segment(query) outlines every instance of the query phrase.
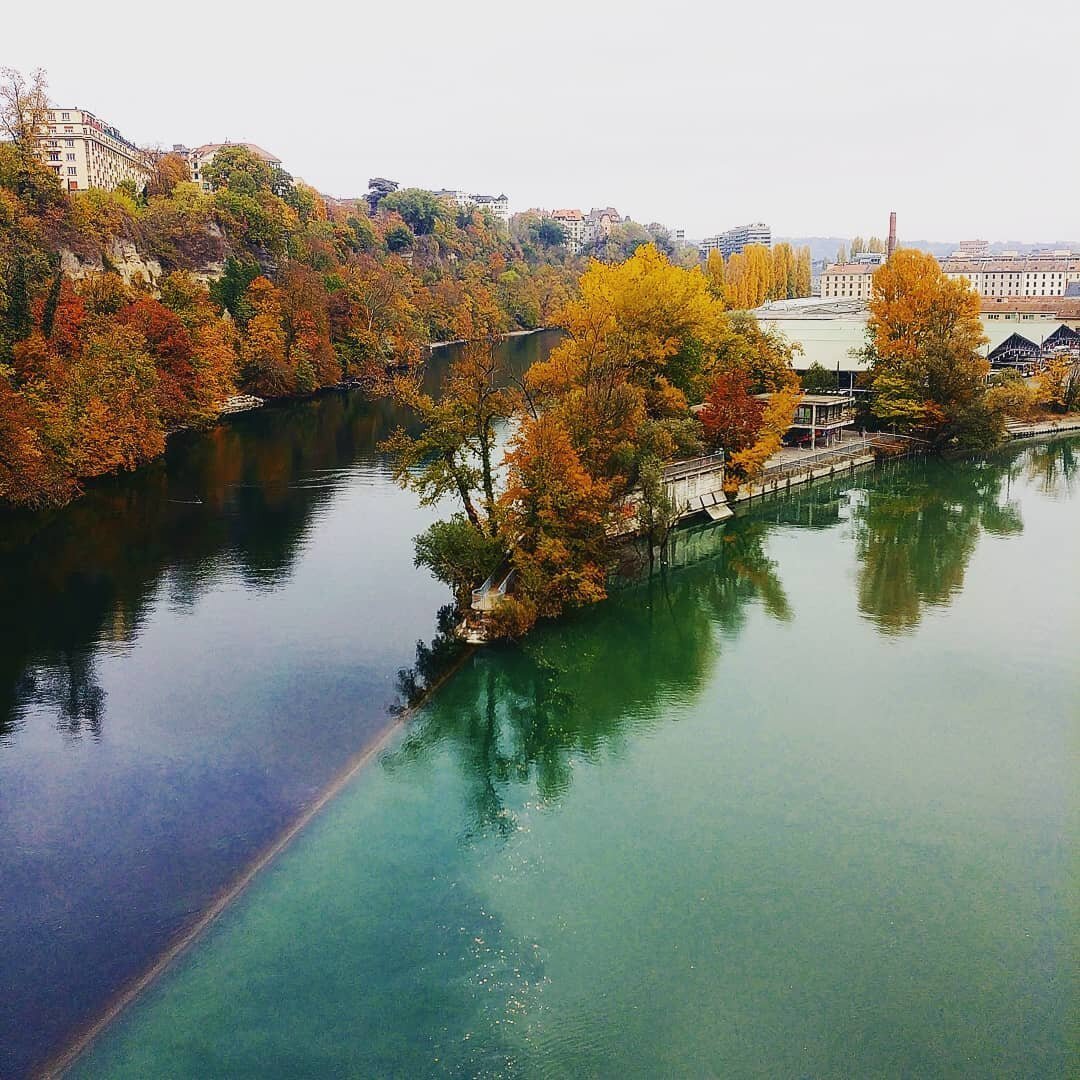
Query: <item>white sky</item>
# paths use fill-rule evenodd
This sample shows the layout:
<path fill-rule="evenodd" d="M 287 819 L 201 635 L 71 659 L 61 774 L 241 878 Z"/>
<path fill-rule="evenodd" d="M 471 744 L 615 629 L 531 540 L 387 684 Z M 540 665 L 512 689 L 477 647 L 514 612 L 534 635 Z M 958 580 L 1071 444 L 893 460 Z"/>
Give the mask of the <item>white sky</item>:
<path fill-rule="evenodd" d="M 253 140 L 279 155 L 288 170 L 331 195 L 359 195 L 372 175 L 388 176 L 406 185 L 508 194 L 512 208 L 611 205 L 642 222 L 657 220 L 698 237 L 751 220 L 768 221 L 776 235 L 884 235 L 889 209 L 898 210 L 900 239 L 1080 240 L 1080 144 L 1076 123 L 1080 101 L 1080 0 L 787 0 L 521 3 L 491 0 L 336 3 L 320 0 L 278 4 L 191 0 L 172 5 L 61 1 L 42 8 L 14 4 L 0 18 L 0 65 L 46 68 L 55 102 L 87 107 L 142 145 Z"/>

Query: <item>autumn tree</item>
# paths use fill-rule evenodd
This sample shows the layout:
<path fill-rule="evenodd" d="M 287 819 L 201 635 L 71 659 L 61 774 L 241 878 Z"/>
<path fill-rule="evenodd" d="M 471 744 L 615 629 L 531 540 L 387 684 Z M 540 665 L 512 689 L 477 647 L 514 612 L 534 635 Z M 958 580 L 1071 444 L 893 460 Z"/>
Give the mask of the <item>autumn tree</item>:
<path fill-rule="evenodd" d="M 989 406 L 986 379 L 988 364 L 979 352 L 986 340 L 979 317 L 979 297 L 965 280 L 948 280 L 933 256 L 911 249 L 902 249 L 875 272 L 868 327 L 868 357 L 871 367 L 872 412 L 884 425 L 928 439 L 934 446 L 975 449 L 995 444 L 1001 438 L 1003 418 Z"/>
<path fill-rule="evenodd" d="M 45 72 L 40 68 L 33 71 L 28 79 L 21 71 L 11 67 L 1 67 L 0 72 L 0 127 L 12 142 L 37 151 L 39 133 L 43 124 L 47 124 L 49 113 L 48 87 Z"/>
<path fill-rule="evenodd" d="M 835 372 L 830 372 L 816 360 L 804 370 L 801 377 L 803 389 L 809 393 L 827 393 L 837 389 L 837 376 Z"/>
<path fill-rule="evenodd" d="M 606 529 L 613 509 L 608 485 L 590 475 L 574 447 L 570 434 L 555 416 L 546 414 L 525 420 L 513 440 L 507 457 L 508 481 L 500 504 L 504 533 L 513 543 L 512 561 L 517 574 L 515 605 L 524 605 L 525 613 L 550 618 L 567 608 L 595 602 L 606 597 L 606 581 L 612 563 L 611 544 Z"/>
<path fill-rule="evenodd" d="M 432 505 L 449 496 L 458 500 L 471 526 L 484 536 L 494 537 L 498 530 L 495 484 L 495 457 L 498 427 L 514 413 L 516 401 L 502 365 L 502 356 L 495 338 L 468 343 L 450 365 L 437 398 L 423 392 L 419 378 L 404 376 L 395 379 L 393 391 L 396 400 L 415 414 L 420 425 L 417 435 L 400 428 L 381 444 L 382 451 L 395 455 L 395 477 L 402 486 L 418 492 L 423 504 Z"/>
<path fill-rule="evenodd" d="M 252 312 L 240 345 L 240 374 L 244 390 L 260 396 L 281 396 L 294 392 L 296 387 L 295 373 L 289 369 L 286 352 L 286 335 L 282 320 L 282 308 L 279 290 L 266 277 L 257 277 L 248 287 L 246 298 Z"/>
<path fill-rule="evenodd" d="M 379 211 L 395 211 L 416 236 L 433 233 L 438 222 L 448 215 L 446 205 L 430 192 L 416 188 L 407 188 L 393 191 L 384 196 L 379 202 Z"/>
<path fill-rule="evenodd" d="M 780 450 L 783 437 L 792 424 L 796 408 L 802 396 L 801 388 L 789 386 L 770 394 L 765 404 L 758 433 L 754 441 L 749 445 L 728 457 L 725 463 L 725 488 L 730 491 L 736 489 L 740 484 L 752 481 L 762 474 L 770 458 Z"/>
<path fill-rule="evenodd" d="M 171 196 L 179 183 L 191 182 L 191 173 L 187 161 L 178 153 L 170 152 L 155 156 L 150 163 L 150 175 L 146 185 L 146 193 L 148 197 L 157 196 Z"/>
<path fill-rule="evenodd" d="M 558 320 L 569 334 L 544 363 L 532 367 L 526 380 L 541 406 L 557 411 L 583 460 L 595 476 L 609 478 L 624 469 L 627 458 L 632 458 L 646 421 L 657 423 L 685 417 L 689 398 L 699 400 L 708 382 L 710 360 L 729 327 L 721 303 L 710 294 L 704 274 L 697 268 L 690 270 L 674 266 L 653 247 L 647 245 L 619 266 L 594 263 L 580 280 L 580 299 L 569 302 Z"/>
<path fill-rule="evenodd" d="M 709 447 L 721 449 L 730 455 L 746 449 L 756 441 L 761 430 L 765 411 L 765 402 L 751 394 L 749 380 L 744 372 L 736 369 L 719 374 L 710 389 L 699 415 Z"/>
<path fill-rule="evenodd" d="M 1037 393 L 1039 400 L 1052 410 L 1060 412 L 1070 412 L 1080 409 L 1080 364 L 1072 356 L 1052 356 L 1046 363 L 1039 377 L 1037 385 Z"/>

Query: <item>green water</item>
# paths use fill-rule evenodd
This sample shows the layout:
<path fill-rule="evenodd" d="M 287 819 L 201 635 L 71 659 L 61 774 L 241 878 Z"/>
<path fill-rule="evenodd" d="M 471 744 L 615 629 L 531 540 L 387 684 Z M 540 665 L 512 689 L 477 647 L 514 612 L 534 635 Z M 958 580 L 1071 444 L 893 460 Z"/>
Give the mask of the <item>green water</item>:
<path fill-rule="evenodd" d="M 377 763 L 362 773 L 179 964 L 101 1040 L 75 1071 L 82 1077 L 609 1077 L 1066 1077 L 1075 1066 L 1075 876 L 1065 839 L 1075 825 L 1075 741 L 1080 709 L 1080 563 L 1080 443 L 1074 440 L 1014 449 L 988 463 L 906 463 L 771 505 L 719 528 L 683 535 L 676 556 L 684 566 L 510 648 L 477 653 Z"/>

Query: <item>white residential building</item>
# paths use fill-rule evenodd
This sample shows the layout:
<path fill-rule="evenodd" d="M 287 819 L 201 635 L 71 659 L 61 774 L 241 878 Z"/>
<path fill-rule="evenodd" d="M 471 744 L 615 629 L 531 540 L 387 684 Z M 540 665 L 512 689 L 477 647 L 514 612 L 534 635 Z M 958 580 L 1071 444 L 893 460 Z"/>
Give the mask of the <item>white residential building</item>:
<path fill-rule="evenodd" d="M 585 240 L 585 217 L 579 209 L 558 209 L 552 211 L 550 217 L 561 225 L 565 233 L 565 245 L 572 254 L 576 254 L 580 252 Z"/>
<path fill-rule="evenodd" d="M 228 146 L 241 146 L 273 168 L 280 168 L 282 163 L 280 159 L 255 144 L 246 142 L 235 143 L 228 142 L 207 144 L 194 149 L 189 149 L 182 145 L 174 145 L 173 152 L 178 154 L 186 160 L 191 171 L 193 182 L 197 184 L 205 191 L 209 191 L 213 188 L 205 179 L 204 170 L 213 160 L 218 151 Z"/>
<path fill-rule="evenodd" d="M 490 195 L 475 194 L 470 197 L 475 205 L 490 212 L 495 219 L 506 225 L 509 221 L 509 216 L 508 198 L 504 193 L 496 196 Z"/>
<path fill-rule="evenodd" d="M 1080 281 L 1080 256 L 1065 251 L 1027 256 L 991 256 L 975 258 L 950 257 L 942 261 L 942 269 L 949 279 L 966 278 L 981 297 L 1049 297 L 1064 296 L 1070 283 Z"/>
<path fill-rule="evenodd" d="M 510 215 L 509 210 L 508 198 L 505 194 L 493 195 L 476 194 L 454 189 L 443 189 L 431 192 L 432 195 L 457 208 L 462 209 L 475 206 L 489 211 L 495 219 L 508 225 Z"/>
<path fill-rule="evenodd" d="M 739 226 L 705 239 L 700 246 L 701 251 L 705 254 L 712 250 L 719 250 L 724 257 L 728 259 L 732 254 L 741 253 L 748 245 L 760 245 L 771 249 L 771 228 L 767 223 L 760 222 Z"/>
<path fill-rule="evenodd" d="M 123 181 L 131 180 L 141 187 L 146 181 L 150 172 L 146 154 L 122 136 L 117 129 L 100 120 L 89 111 L 75 108 L 50 108 L 39 128 L 39 144 L 44 161 L 53 170 L 62 186 L 71 191 L 91 188 L 114 189 Z"/>
<path fill-rule="evenodd" d="M 867 301 L 872 297 L 873 275 L 877 268 L 875 264 L 867 262 L 834 264 L 827 267 L 820 277 L 821 298 L 826 299 L 853 299 Z"/>

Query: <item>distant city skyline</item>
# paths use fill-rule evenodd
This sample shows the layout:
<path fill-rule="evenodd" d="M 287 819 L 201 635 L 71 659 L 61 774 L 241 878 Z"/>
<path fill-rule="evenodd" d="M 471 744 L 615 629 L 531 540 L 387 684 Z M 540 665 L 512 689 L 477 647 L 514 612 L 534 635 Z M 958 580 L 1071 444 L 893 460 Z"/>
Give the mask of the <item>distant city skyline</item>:
<path fill-rule="evenodd" d="M 884 235 L 889 210 L 900 212 L 900 238 L 1042 242 L 1080 239 L 1080 207 L 1066 178 L 1080 173 L 1080 143 L 1069 137 L 1070 65 L 1054 60 L 1051 44 L 1080 34 L 1080 14 L 1072 0 L 1044 0 L 1038 11 L 1046 49 L 1024 54 L 1024 66 L 1001 68 L 1001 59 L 1016 54 L 1018 23 L 1012 3 L 914 0 L 883 15 L 874 5 L 838 0 L 827 7 L 782 2 L 746 11 L 705 11 L 680 0 L 663 7 L 554 2 L 529 13 L 489 1 L 412 8 L 407 26 L 393 7 L 342 11 L 322 0 L 304 8 L 304 36 L 298 39 L 294 25 L 236 7 L 193 0 L 168 27 L 168 62 L 157 45 L 163 30 L 112 0 L 101 0 L 73 35 L 42 35 L 39 15 L 21 7 L 6 15 L 4 62 L 24 70 L 45 67 L 56 104 L 89 108 L 139 144 L 253 141 L 281 156 L 286 168 L 329 195 L 361 195 L 370 176 L 388 176 L 405 185 L 508 193 L 512 208 L 614 206 L 640 222 L 659 221 L 700 239 L 744 222 L 766 221 L 776 236 Z M 1002 79 L 1015 81 L 1017 92 L 1002 93 Z"/>

